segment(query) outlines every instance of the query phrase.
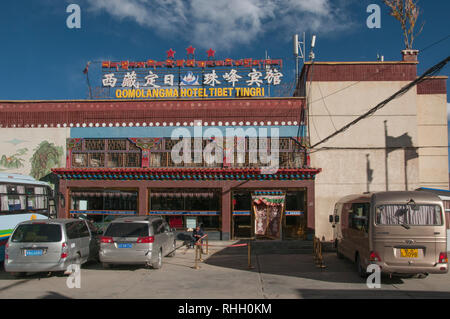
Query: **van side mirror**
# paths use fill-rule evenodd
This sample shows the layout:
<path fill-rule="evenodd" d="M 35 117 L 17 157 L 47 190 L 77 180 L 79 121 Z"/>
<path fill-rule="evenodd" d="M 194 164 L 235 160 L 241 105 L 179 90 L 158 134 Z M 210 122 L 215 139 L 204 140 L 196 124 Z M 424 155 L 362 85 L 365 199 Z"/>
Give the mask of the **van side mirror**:
<path fill-rule="evenodd" d="M 333 223 L 334 220 L 333 215 L 329 215 L 329 222 L 332 223 Z"/>
<path fill-rule="evenodd" d="M 339 215 L 336 215 L 334 221 L 336 222 L 334 223 L 339 223 Z"/>

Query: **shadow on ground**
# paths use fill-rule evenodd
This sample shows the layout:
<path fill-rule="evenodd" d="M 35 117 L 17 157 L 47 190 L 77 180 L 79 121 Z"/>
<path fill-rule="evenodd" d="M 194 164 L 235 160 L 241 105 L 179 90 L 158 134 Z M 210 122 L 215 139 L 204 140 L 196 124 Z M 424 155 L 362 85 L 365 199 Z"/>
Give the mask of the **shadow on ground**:
<path fill-rule="evenodd" d="M 249 269 L 248 264 L 248 247 L 228 247 L 209 256 L 204 263 L 209 265 L 247 271 L 269 274 L 294 277 L 333 283 L 341 283 L 358 284 L 365 283 L 366 279 L 359 277 L 352 262 L 337 258 L 336 254 L 329 248 L 323 255 L 326 268 L 322 269 L 316 266 L 312 252 L 313 250 L 311 241 L 292 240 L 294 241 L 256 241 L 251 243 L 251 265 L 253 268 Z M 382 284 L 392 285 L 393 284 L 403 284 L 406 278 L 382 276 Z M 249 243 L 245 239 L 235 244 L 242 244 Z"/>
<path fill-rule="evenodd" d="M 450 299 L 450 292 L 434 291 L 423 291 L 395 290 L 373 289 L 356 290 L 346 289 L 332 290 L 334 289 L 297 289 L 298 292 L 301 298 L 308 299 L 368 299 L 372 298 L 381 299 L 403 299 L 407 298 L 428 299 Z"/>

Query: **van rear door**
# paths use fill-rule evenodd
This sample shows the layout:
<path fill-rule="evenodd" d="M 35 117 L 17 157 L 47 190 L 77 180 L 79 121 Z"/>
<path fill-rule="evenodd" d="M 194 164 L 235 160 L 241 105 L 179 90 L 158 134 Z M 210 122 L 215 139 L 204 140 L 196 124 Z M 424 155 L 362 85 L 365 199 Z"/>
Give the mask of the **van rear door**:
<path fill-rule="evenodd" d="M 44 222 L 33 222 L 35 223 L 20 224 L 16 229 L 12 235 L 8 252 L 9 252 L 9 260 L 19 263 L 58 263 L 61 257 L 62 242 L 62 232 L 61 225 Z"/>
<path fill-rule="evenodd" d="M 440 252 L 437 247 L 437 237 L 441 234 L 443 227 L 442 211 L 439 205 L 416 205 L 413 207 L 401 204 L 388 204 L 376 206 L 375 220 L 374 248 L 380 255 L 382 261 L 391 266 L 432 267 L 437 263 Z"/>

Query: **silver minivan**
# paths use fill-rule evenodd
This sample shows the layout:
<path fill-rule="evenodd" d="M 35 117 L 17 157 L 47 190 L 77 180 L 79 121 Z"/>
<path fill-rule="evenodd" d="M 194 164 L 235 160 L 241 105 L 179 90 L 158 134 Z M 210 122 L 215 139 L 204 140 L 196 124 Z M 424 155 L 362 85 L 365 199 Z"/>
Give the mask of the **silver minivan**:
<path fill-rule="evenodd" d="M 438 274 L 446 274 L 448 270 L 447 237 L 445 217 L 443 203 L 437 195 L 421 191 L 390 191 L 346 196 L 336 203 L 334 213 L 330 218 L 334 232 L 336 249 L 339 257 L 345 257 L 355 262 L 357 270 L 361 276 L 366 276 L 368 264 L 376 264 L 381 268 L 381 272 L 392 275 L 416 275 L 422 278 L 431 273 Z"/>
<path fill-rule="evenodd" d="M 138 216 L 136 217 L 128 217 L 118 218 L 110 223 L 100 241 L 100 247 L 99 258 L 102 263 L 104 268 L 108 268 L 112 264 L 140 264 L 152 266 L 153 268 L 158 269 L 162 267 L 162 258 L 167 255 L 171 256 L 175 256 L 176 242 L 175 233 L 169 227 L 165 220 L 159 216 Z"/>
<path fill-rule="evenodd" d="M 66 272 L 69 265 L 74 264 L 80 265 L 88 261 L 97 259 L 99 246 L 98 233 L 94 225 L 87 221 L 79 219 L 50 219 L 42 220 L 26 221 L 18 224 L 14 230 L 8 241 L 5 252 L 5 261 L 4 263 L 5 271 L 10 272 L 17 276 L 22 276 L 29 272 Z"/>

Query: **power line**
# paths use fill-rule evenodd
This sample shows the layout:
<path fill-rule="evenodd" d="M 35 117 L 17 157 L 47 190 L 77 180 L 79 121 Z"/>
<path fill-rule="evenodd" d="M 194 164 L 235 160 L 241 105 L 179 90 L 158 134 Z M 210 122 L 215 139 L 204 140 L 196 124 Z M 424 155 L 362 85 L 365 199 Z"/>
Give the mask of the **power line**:
<path fill-rule="evenodd" d="M 448 34 L 448 35 L 441 39 L 435 42 L 420 50 L 420 52 L 422 52 L 446 40 L 449 38 L 450 38 L 450 34 Z"/>
<path fill-rule="evenodd" d="M 343 132 L 363 119 L 371 115 L 386 105 L 393 100 L 401 96 L 407 92 L 413 87 L 419 83 L 423 82 L 427 76 L 431 76 L 439 72 L 450 60 L 450 56 L 449 56 L 443 60 L 430 68 L 426 71 L 418 78 L 411 82 L 395 93 L 365 113 L 332 134 L 325 138 L 321 140 L 317 143 L 311 146 L 311 149 L 327 141 L 337 135 Z"/>
<path fill-rule="evenodd" d="M 397 146 L 387 147 L 383 146 L 377 147 L 328 147 L 316 148 L 309 153 L 313 153 L 321 151 L 338 150 L 416 150 L 420 149 L 441 148 L 450 148 L 450 145 L 444 146 L 446 145 L 440 145 L 436 146 Z M 446 156 L 444 155 L 438 155 L 441 156 Z"/>

